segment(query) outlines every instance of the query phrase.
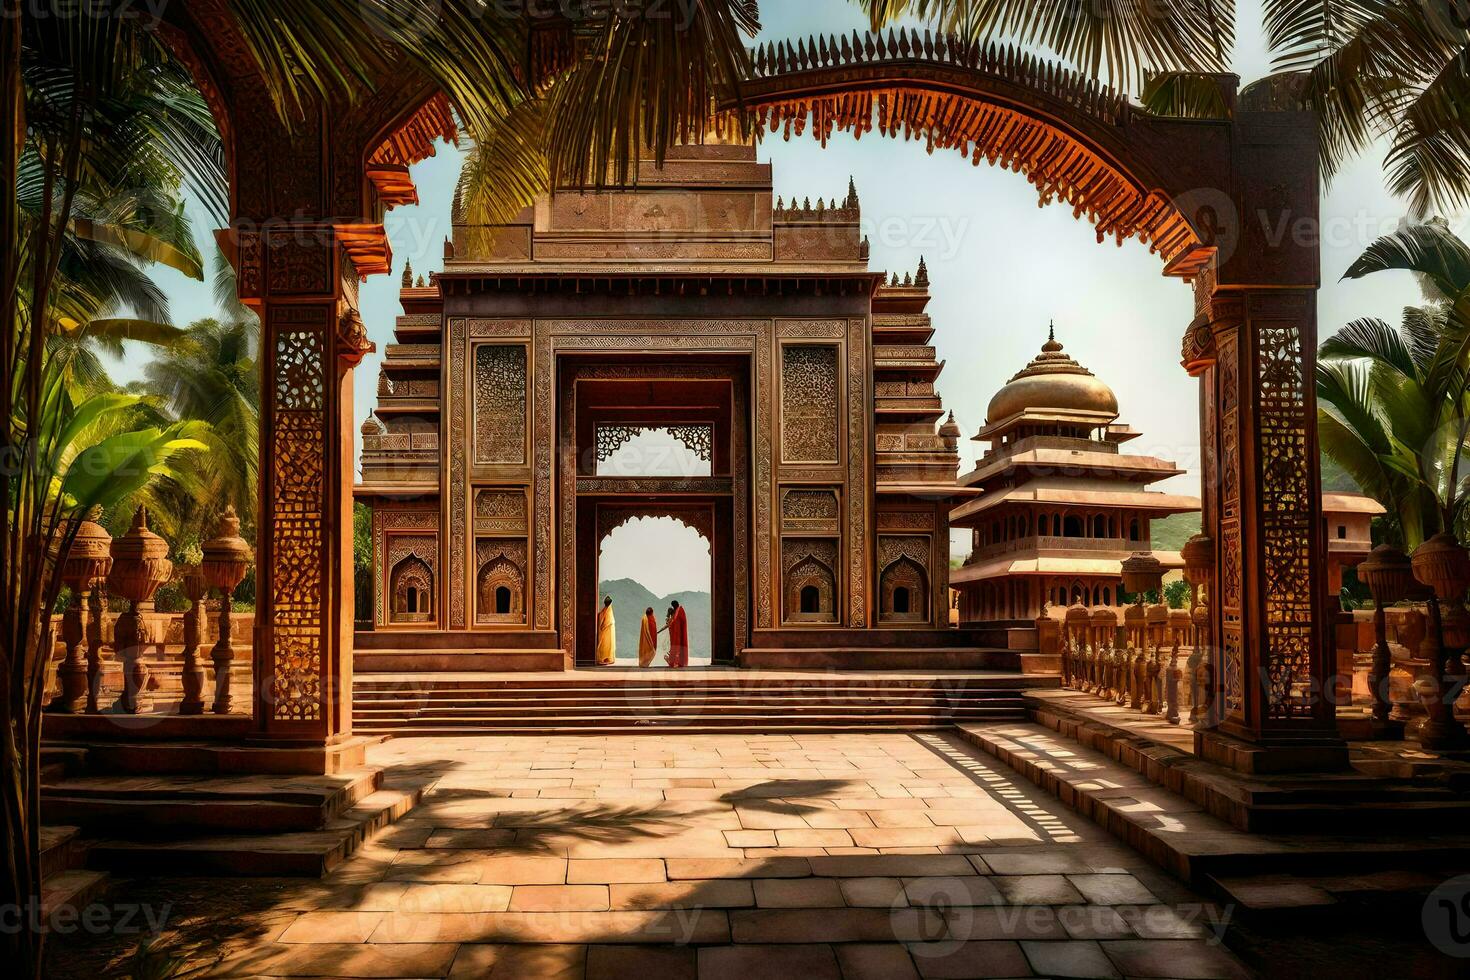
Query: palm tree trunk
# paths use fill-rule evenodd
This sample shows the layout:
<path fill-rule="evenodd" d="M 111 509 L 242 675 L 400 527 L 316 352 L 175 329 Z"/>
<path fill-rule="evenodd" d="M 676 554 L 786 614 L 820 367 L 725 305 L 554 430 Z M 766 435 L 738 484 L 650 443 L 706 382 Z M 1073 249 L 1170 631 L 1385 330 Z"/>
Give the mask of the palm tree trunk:
<path fill-rule="evenodd" d="M 24 554 L 19 507 L 0 538 L 0 567 L 5 568 L 0 597 L 1 651 L 6 663 L 0 673 L 0 710 L 6 714 L 0 732 L 0 778 L 3 782 L 3 821 L 7 848 L 0 908 L 20 919 L 0 924 L 0 955 L 20 977 L 41 977 L 42 933 L 31 927 L 32 908 L 38 910 L 40 892 L 38 775 L 39 737 L 33 705 L 39 706 L 39 693 L 27 682 L 40 640 L 24 613 Z M 7 373 L 7 382 L 0 386 L 0 404 L 5 419 L 3 441 L 7 465 L 0 468 L 0 496 L 10 508 L 16 481 L 27 482 L 10 464 L 20 459 L 13 426 L 16 394 L 9 381 L 22 368 L 21 277 L 21 227 L 17 197 L 19 160 L 25 131 L 21 66 L 22 3 L 18 0 L 3 0 L 0 46 L 0 179 L 5 183 L 0 198 L 0 223 L 7 247 L 0 273 L 0 360 Z"/>

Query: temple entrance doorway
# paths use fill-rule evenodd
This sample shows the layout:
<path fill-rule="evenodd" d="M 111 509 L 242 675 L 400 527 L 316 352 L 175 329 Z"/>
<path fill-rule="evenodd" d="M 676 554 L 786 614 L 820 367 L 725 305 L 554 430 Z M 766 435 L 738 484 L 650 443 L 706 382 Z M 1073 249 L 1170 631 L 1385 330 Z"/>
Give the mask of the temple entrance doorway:
<path fill-rule="evenodd" d="M 594 614 L 600 614 L 605 598 L 613 598 L 616 645 L 616 667 L 640 667 L 640 633 L 646 610 L 652 608 L 657 626 L 655 655 L 649 667 L 665 668 L 669 642 L 666 624 L 674 601 L 685 611 L 689 645 L 688 667 L 710 666 L 712 662 L 712 610 L 713 558 L 709 536 L 713 530 L 714 508 L 671 507 L 667 515 L 645 516 L 636 510 L 612 506 L 599 523 L 616 525 L 599 543 Z"/>
<path fill-rule="evenodd" d="M 580 354 L 560 359 L 562 458 L 576 465 L 563 468 L 562 505 L 573 540 L 563 540 L 564 554 L 575 558 L 563 600 L 575 667 L 592 667 L 596 664 L 597 616 L 606 595 L 614 596 L 618 666 L 637 667 L 640 620 L 650 605 L 662 627 L 672 598 L 684 605 L 690 633 L 690 666 L 733 664 L 748 632 L 749 482 L 747 472 L 748 355 L 629 357 L 598 357 Z M 660 651 L 652 666 L 665 667 Z"/>

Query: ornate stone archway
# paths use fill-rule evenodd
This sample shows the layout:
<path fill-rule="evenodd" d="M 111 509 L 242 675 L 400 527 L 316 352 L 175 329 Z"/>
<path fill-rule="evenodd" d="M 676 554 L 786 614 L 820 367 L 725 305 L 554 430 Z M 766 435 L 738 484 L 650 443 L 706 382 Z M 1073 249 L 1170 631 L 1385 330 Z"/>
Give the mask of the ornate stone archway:
<path fill-rule="evenodd" d="M 891 33 L 758 48 L 742 106 L 758 115 L 760 129 L 789 137 L 808 131 L 823 143 L 836 131 L 923 140 L 928 150 L 949 149 L 1023 173 L 1044 202 L 1063 201 L 1096 226 L 1099 240 L 1138 237 L 1163 259 L 1165 275 L 1193 281 L 1197 317 L 1184 332 L 1183 365 L 1199 379 L 1205 533 L 1216 542 L 1211 611 L 1218 716 L 1201 725 L 1196 747 L 1229 766 L 1264 769 L 1346 765 L 1346 749 L 1336 733 L 1335 707 L 1324 695 L 1331 677 L 1326 614 L 1320 606 L 1320 478 L 1315 426 L 1316 291 L 1320 284 L 1318 228 L 1320 173 L 1315 119 L 1297 107 L 1301 75 L 1275 75 L 1239 92 L 1236 75 L 1217 76 L 1228 119 L 1186 120 L 1152 116 L 1097 82 L 1008 47 L 986 47 L 919 32 Z"/>
<path fill-rule="evenodd" d="M 1309 232 L 1318 215 L 1318 154 L 1312 117 L 1286 107 L 1292 78 L 1267 79 L 1236 96 L 1234 77 L 1219 80 L 1232 117 L 1214 122 L 1151 117 L 1097 84 L 1021 54 L 925 35 L 825 38 L 815 45 L 758 50 L 743 98 L 768 132 L 801 133 L 807 119 L 821 140 L 837 130 L 903 135 L 1025 173 L 1045 200 L 1065 200 L 1097 226 L 1100 238 L 1140 236 L 1162 257 L 1166 274 L 1194 280 L 1197 316 L 1185 339 L 1185 363 L 1201 380 L 1205 528 L 1216 544 L 1213 635 L 1219 638 L 1220 732 L 1202 737 L 1201 746 L 1223 761 L 1263 768 L 1333 763 L 1346 759 L 1324 691 L 1330 674 L 1320 597 L 1318 470 L 1313 387 L 1319 247 Z M 350 729 L 351 568 L 342 542 L 350 540 L 351 369 L 369 348 L 355 312 L 359 279 L 390 267 L 382 211 L 414 198 L 406 167 L 432 152 L 432 137 L 453 134 L 447 105 L 409 65 L 391 65 L 370 96 L 350 106 L 308 101 L 289 130 L 270 107 L 252 60 L 220 0 L 167 5 L 163 27 L 190 64 L 220 123 L 230 162 L 232 223 L 220 240 L 236 267 L 241 297 L 262 315 L 263 389 L 256 665 L 258 735 L 334 744 Z M 540 549 L 533 565 L 538 588 L 552 578 Z M 537 510 L 538 526 L 550 527 L 550 511 Z"/>

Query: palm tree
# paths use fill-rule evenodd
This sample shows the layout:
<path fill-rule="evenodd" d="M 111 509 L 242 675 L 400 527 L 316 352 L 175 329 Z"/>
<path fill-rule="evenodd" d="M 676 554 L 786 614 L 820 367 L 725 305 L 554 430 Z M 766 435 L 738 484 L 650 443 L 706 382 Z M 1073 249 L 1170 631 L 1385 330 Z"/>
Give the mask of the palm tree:
<path fill-rule="evenodd" d="M 205 318 L 190 325 L 178 339 L 162 349 L 145 370 L 145 389 L 157 397 L 166 413 L 176 420 L 198 420 L 207 423 L 210 432 L 202 439 L 209 447 L 209 454 L 180 462 L 178 468 L 197 470 L 189 488 L 164 484 L 153 489 L 165 536 L 177 543 L 202 540 L 204 530 L 212 525 L 228 503 L 248 521 L 254 519 L 258 474 L 258 441 L 260 402 L 260 379 L 257 361 L 259 336 L 258 321 L 252 317 L 225 322 Z"/>
<path fill-rule="evenodd" d="M 1411 271 L 1420 278 L 1431 305 L 1407 309 L 1398 329 L 1376 318 L 1352 322 L 1322 344 L 1318 369 L 1319 437 L 1323 452 L 1341 466 L 1395 517 L 1404 548 L 1412 549 L 1437 532 L 1456 529 L 1470 499 L 1462 462 L 1470 429 L 1470 392 L 1467 388 L 1470 353 L 1470 248 L 1440 221 L 1411 227 L 1375 242 L 1346 273 L 1352 279 L 1391 269 Z"/>
<path fill-rule="evenodd" d="M 1470 23 L 1457 0 L 1264 0 L 1266 35 L 1277 70 L 1305 72 L 1304 104 L 1318 112 L 1324 174 L 1330 178 L 1343 164 L 1385 137 L 1391 141 L 1386 167 L 1390 189 L 1406 198 L 1418 216 L 1470 204 L 1470 118 L 1464 110 L 1470 97 Z M 1003 39 L 1040 46 L 1123 89 L 1135 90 L 1141 79 L 1143 104 L 1160 113 L 1210 117 L 1227 111 L 1213 82 L 1199 73 L 1225 71 L 1234 40 L 1235 0 L 1198 0 L 1192 3 L 1142 4 L 1129 0 L 1081 4 L 1066 0 L 855 0 L 878 28 L 907 13 L 973 40 Z"/>

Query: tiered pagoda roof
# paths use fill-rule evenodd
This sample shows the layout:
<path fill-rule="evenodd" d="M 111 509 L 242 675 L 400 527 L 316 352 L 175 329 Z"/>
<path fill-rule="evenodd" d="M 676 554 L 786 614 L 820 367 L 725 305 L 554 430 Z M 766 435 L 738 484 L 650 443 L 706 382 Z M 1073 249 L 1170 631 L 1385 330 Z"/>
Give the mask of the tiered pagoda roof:
<path fill-rule="evenodd" d="M 1053 328 L 1039 354 L 991 398 L 985 424 L 974 438 L 991 444 L 973 470 L 959 479 L 962 485 L 980 494 L 951 511 L 952 526 L 974 528 L 1010 515 L 1126 513 L 1150 520 L 1201 509 L 1197 497 L 1146 490 L 1150 485 L 1185 473 L 1169 460 L 1120 452 L 1121 444 L 1137 438 L 1141 433 L 1118 423 L 1118 399 L 1111 388 L 1066 353 Z M 1076 537 L 1064 539 L 1060 533 L 1030 533 L 1030 548 L 991 546 L 995 554 L 973 556 L 956 581 L 1019 574 L 1112 574 L 1120 557 L 1149 543 L 1147 532 L 1137 539 Z M 1178 555 L 1158 553 L 1168 566 L 1178 566 Z"/>
<path fill-rule="evenodd" d="M 953 484 L 959 461 L 957 449 L 960 432 L 952 417 L 940 427 L 945 408 L 934 386 L 944 367 L 931 343 L 934 329 L 926 309 L 931 299 L 928 269 L 922 257 L 916 274 L 895 275 L 876 289 L 873 302 L 874 376 L 877 490 L 881 493 L 957 494 L 965 492 Z"/>
<path fill-rule="evenodd" d="M 403 273 L 399 297 L 403 313 L 395 319 L 395 342 L 386 346 L 379 375 L 376 407 L 363 424 L 362 475 L 356 492 L 365 496 L 412 496 L 438 492 L 440 453 L 439 439 L 441 406 L 440 381 L 443 300 L 436 275 L 415 277 L 410 262 Z"/>

